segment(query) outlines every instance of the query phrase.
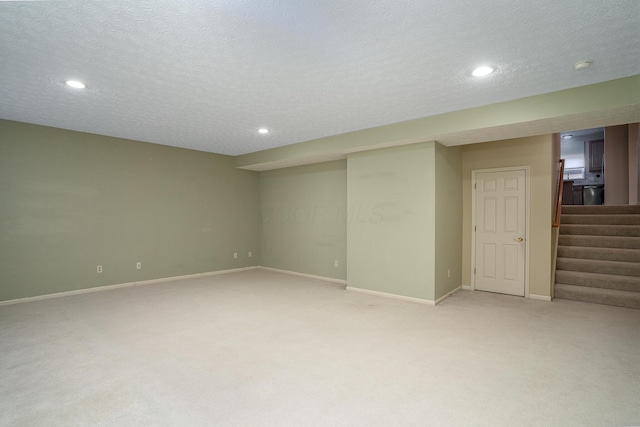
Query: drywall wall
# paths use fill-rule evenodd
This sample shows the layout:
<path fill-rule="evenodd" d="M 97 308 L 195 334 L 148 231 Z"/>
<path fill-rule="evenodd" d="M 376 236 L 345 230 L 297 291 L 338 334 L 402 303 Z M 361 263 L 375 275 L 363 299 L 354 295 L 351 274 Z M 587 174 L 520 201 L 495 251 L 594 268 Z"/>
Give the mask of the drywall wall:
<path fill-rule="evenodd" d="M 347 160 L 347 204 L 350 215 L 347 231 L 348 287 L 434 301 L 435 293 L 434 273 L 435 267 L 435 142 L 349 154 Z"/>
<path fill-rule="evenodd" d="M 628 125 L 605 127 L 605 205 L 629 204 L 629 170 L 628 147 Z"/>
<path fill-rule="evenodd" d="M 260 174 L 261 228 L 261 265 L 274 268 L 343 280 L 346 279 L 346 231 L 348 214 L 346 189 L 347 177 L 346 160 L 336 161 L 269 171 Z"/>
<path fill-rule="evenodd" d="M 235 169 L 231 157 L 21 123 L 0 120 L 0 300 L 5 300 L 121 283 L 251 266 L 258 264 L 258 173 Z M 96 265 L 103 265 L 103 274 L 96 274 Z M 142 262 L 142 270 L 136 270 L 136 261 Z M 248 258 L 248 251 L 253 251 L 254 258 Z"/>
<path fill-rule="evenodd" d="M 460 147 L 445 147 L 436 142 L 435 147 L 435 278 L 435 300 L 441 298 L 462 285 L 462 262 L 461 258 L 462 250 L 462 160 Z"/>
<path fill-rule="evenodd" d="M 551 269 L 552 259 L 551 224 L 552 206 L 550 193 L 554 176 L 553 135 L 544 135 L 534 137 L 522 138 L 471 145 L 462 147 L 463 198 L 462 273 L 463 286 L 472 284 L 471 245 L 471 210 L 472 203 L 471 174 L 472 170 L 518 166 L 530 166 L 530 192 L 529 219 L 530 223 L 529 246 L 529 294 L 546 297 L 551 296 Z"/>
<path fill-rule="evenodd" d="M 629 170 L 629 204 L 638 204 L 640 200 L 640 173 L 639 169 L 640 161 L 640 123 L 633 123 L 628 125 L 628 148 Z"/>
<path fill-rule="evenodd" d="M 568 129 L 583 129 L 591 127 L 620 124 L 638 121 L 640 96 L 640 75 L 630 77 L 479 107 L 411 120 L 403 122 L 337 135 L 243 155 L 234 158 L 237 167 L 255 170 L 264 170 L 345 158 L 348 153 L 417 142 L 437 140 L 449 146 L 564 131 Z"/>

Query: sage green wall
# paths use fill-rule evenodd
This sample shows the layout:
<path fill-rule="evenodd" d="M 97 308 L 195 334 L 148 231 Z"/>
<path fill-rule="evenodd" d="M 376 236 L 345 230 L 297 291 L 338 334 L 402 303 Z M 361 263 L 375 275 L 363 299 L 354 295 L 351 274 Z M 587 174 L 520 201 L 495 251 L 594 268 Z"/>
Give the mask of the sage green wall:
<path fill-rule="evenodd" d="M 27 124 L 0 120 L 0 301 L 99 286 L 250 266 L 258 264 L 258 173 L 235 169 L 231 157 Z M 143 262 L 143 270 L 135 270 L 136 261 Z M 103 265 L 104 273 L 96 274 L 96 265 Z M 253 251 L 255 258 L 247 258 L 247 251 Z M 238 252 L 238 259 L 233 259 L 233 252 Z"/>
<path fill-rule="evenodd" d="M 435 300 L 439 299 L 455 289 L 460 287 L 462 282 L 462 192 L 462 160 L 460 147 L 446 147 L 436 143 L 435 148 L 435 280 Z"/>
<path fill-rule="evenodd" d="M 551 251 L 552 247 L 551 234 L 552 200 L 551 191 L 554 172 L 553 135 L 538 136 L 462 146 L 463 202 L 463 249 L 462 256 L 463 266 L 462 271 L 463 285 L 472 285 L 471 246 L 471 210 L 472 203 L 471 174 L 472 170 L 518 166 L 530 166 L 530 204 L 529 209 L 530 233 L 527 237 L 529 241 L 529 294 L 547 297 L 551 296 L 551 268 L 552 260 Z"/>
<path fill-rule="evenodd" d="M 279 168 L 282 163 L 291 165 L 294 160 L 299 165 L 324 160 L 344 158 L 348 153 L 379 148 L 393 144 L 447 139 L 447 145 L 458 145 L 466 142 L 489 141 L 520 136 L 565 131 L 567 123 L 573 129 L 637 122 L 640 117 L 640 74 L 630 77 L 549 93 L 458 111 L 336 135 L 239 156 L 235 158 L 236 166 L 249 169 L 262 170 Z"/>
<path fill-rule="evenodd" d="M 262 226 L 261 249 L 261 266 L 344 280 L 346 276 L 346 236 L 347 202 L 346 187 L 347 177 L 346 160 L 336 161 L 269 171 L 260 174 L 260 191 Z M 336 259 L 339 263 L 338 267 L 333 266 Z"/>
<path fill-rule="evenodd" d="M 431 142 L 350 154 L 347 160 L 347 178 L 348 210 L 353 216 L 349 219 L 347 232 L 348 286 L 363 289 L 429 300 L 434 300 L 435 290 L 434 276 L 435 250 L 435 143 Z"/>

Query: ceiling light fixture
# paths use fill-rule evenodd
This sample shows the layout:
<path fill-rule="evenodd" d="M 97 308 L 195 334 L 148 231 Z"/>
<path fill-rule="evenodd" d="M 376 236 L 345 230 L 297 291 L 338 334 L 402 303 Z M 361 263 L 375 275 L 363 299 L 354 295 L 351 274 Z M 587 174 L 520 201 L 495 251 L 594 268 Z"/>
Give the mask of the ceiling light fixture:
<path fill-rule="evenodd" d="M 259 130 L 258 128 L 258 133 L 263 134 L 267 134 L 271 131 L 269 129 L 265 128 L 260 128 Z"/>
<path fill-rule="evenodd" d="M 65 83 L 69 86 L 73 88 L 79 89 L 83 89 L 87 86 L 83 83 L 79 81 L 73 80 L 67 80 Z"/>
<path fill-rule="evenodd" d="M 570 139 L 574 136 L 571 134 L 566 134 L 561 137 L 564 139 Z"/>
<path fill-rule="evenodd" d="M 582 60 L 580 61 L 579 61 L 574 64 L 574 68 L 576 71 L 588 68 L 592 63 L 594 61 L 588 60 Z"/>
<path fill-rule="evenodd" d="M 480 66 L 473 70 L 472 75 L 475 77 L 481 77 L 486 76 L 494 72 L 494 68 L 489 66 Z"/>

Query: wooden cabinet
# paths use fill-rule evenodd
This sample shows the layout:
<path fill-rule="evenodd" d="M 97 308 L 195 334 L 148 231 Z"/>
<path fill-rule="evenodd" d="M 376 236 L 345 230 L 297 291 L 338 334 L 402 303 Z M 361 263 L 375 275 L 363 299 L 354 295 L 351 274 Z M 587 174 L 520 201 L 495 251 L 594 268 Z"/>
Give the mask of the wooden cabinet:
<path fill-rule="evenodd" d="M 573 199 L 573 185 L 574 181 L 572 180 L 564 180 L 563 185 L 563 189 L 562 194 L 563 192 L 562 204 L 565 205 L 572 205 L 574 204 Z"/>
<path fill-rule="evenodd" d="M 603 172 L 604 154 L 604 139 L 599 140 L 594 140 L 589 142 L 589 172 Z"/>
<path fill-rule="evenodd" d="M 583 205 L 583 185 L 574 185 L 574 180 L 564 180 L 563 185 L 563 194 L 562 205 Z"/>
<path fill-rule="evenodd" d="M 573 185 L 573 204 L 576 205 L 582 205 L 583 203 L 583 185 Z"/>

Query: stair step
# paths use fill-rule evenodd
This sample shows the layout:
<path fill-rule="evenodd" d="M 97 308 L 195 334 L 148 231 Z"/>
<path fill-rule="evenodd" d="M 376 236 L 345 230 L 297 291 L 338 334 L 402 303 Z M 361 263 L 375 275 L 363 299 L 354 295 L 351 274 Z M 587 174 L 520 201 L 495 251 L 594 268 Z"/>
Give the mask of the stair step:
<path fill-rule="evenodd" d="M 620 290 L 632 292 L 640 292 L 640 277 L 602 274 L 563 270 L 557 270 L 555 279 L 556 283 L 560 283 L 564 284 Z"/>
<path fill-rule="evenodd" d="M 640 225 L 597 225 L 575 224 L 561 224 L 559 234 L 582 235 L 620 236 L 635 237 L 640 237 Z"/>
<path fill-rule="evenodd" d="M 564 246 L 577 246 L 588 247 L 613 248 L 640 249 L 640 237 L 612 236 L 582 235 L 559 235 L 559 245 Z"/>
<path fill-rule="evenodd" d="M 640 249 L 631 249 L 609 248 L 592 247 L 570 246 L 558 246 L 558 257 L 566 258 L 587 259 L 607 261 L 616 261 L 623 262 L 640 263 Z"/>
<path fill-rule="evenodd" d="M 603 304 L 639 309 L 640 309 L 640 293 L 609 289 L 598 288 L 557 283 L 554 290 L 555 298 L 559 298 L 580 301 Z"/>
<path fill-rule="evenodd" d="M 628 262 L 604 261 L 587 259 L 563 258 L 559 257 L 556 264 L 557 270 L 566 270 L 582 272 L 587 272 L 605 274 L 609 274 L 625 276 L 633 276 L 640 277 L 640 264 Z"/>
<path fill-rule="evenodd" d="M 640 214 L 640 205 L 562 205 L 562 214 L 602 214 L 606 215 L 627 214 Z"/>
<path fill-rule="evenodd" d="M 640 225 L 640 215 L 623 214 L 617 215 L 605 215 L 583 214 L 580 215 L 576 214 L 561 215 L 561 224 L 589 224 L 612 225 Z"/>

